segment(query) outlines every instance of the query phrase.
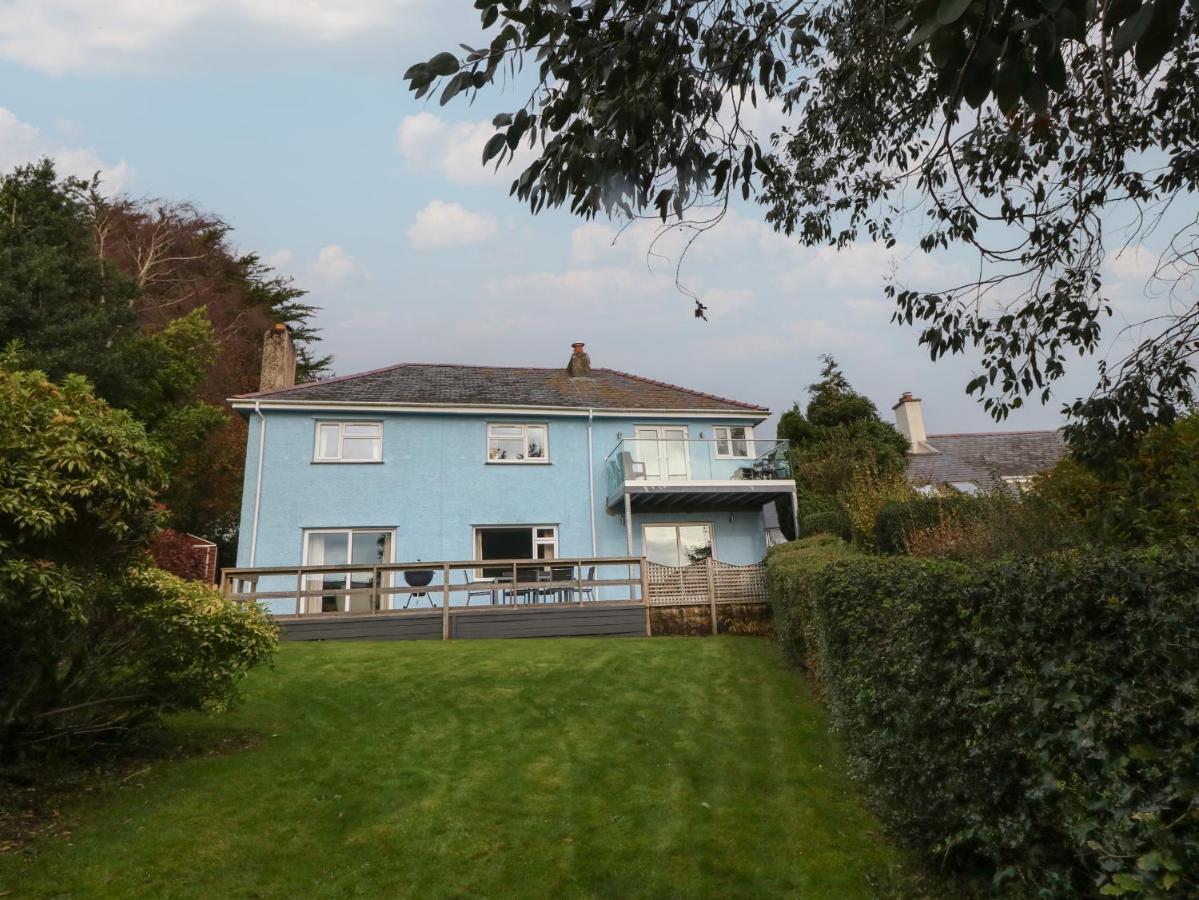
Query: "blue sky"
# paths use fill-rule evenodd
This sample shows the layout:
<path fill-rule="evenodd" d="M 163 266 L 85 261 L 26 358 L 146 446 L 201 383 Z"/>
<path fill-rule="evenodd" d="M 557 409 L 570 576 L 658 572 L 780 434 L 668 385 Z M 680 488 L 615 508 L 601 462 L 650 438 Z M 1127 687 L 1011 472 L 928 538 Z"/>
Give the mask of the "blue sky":
<path fill-rule="evenodd" d="M 593 363 L 784 409 L 817 377 L 820 353 L 833 353 L 857 387 L 872 397 L 884 412 L 905 389 L 923 397 L 929 432 L 1051 427 L 1060 423 L 1060 402 L 1090 390 L 1094 364 L 1081 360 L 1047 407 L 1034 403 L 997 427 L 963 389 L 975 369 L 969 358 L 930 363 L 912 331 L 891 325 L 881 285 L 892 265 L 910 287 L 932 287 L 969 269 L 968 260 L 860 245 L 843 252 L 805 250 L 764 228 L 754 206 L 738 207 L 684 262 L 682 280 L 708 304 L 711 322 L 698 321 L 672 279 L 677 242 L 668 236 L 659 247 L 668 259 L 646 259 L 654 227 L 639 223 L 614 242 L 618 223 L 585 222 L 555 211 L 534 217 L 506 195 L 511 173 L 492 174 L 477 164 L 491 115 L 508 105 L 502 96 L 444 107 L 410 99 L 401 76 L 408 64 L 480 35 L 470 0 L 242 0 L 0 0 L 0 169 L 47 154 L 75 174 L 102 170 L 110 186 L 135 195 L 190 200 L 230 222 L 240 250 L 255 250 L 310 292 L 339 375 L 401 361 L 564 366 L 573 340 L 586 341 Z M 1109 269 L 1134 318 L 1156 305 L 1140 288 L 1152 257 L 1137 247 L 1110 261 Z"/>

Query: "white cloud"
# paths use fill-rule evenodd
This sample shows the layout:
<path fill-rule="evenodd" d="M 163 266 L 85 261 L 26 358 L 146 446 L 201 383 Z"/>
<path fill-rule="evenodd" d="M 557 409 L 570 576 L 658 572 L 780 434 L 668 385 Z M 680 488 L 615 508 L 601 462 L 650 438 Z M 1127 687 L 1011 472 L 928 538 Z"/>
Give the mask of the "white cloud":
<path fill-rule="evenodd" d="M 6 172 L 17 166 L 47 157 L 54 161 L 59 175 L 73 175 L 87 180 L 99 171 L 103 191 L 110 193 L 116 193 L 128 186 L 133 177 L 133 169 L 123 160 L 115 164 L 104 163 L 93 148 L 66 147 L 34 126 L 20 120 L 10 111 L 0 106 L 0 172 Z"/>
<path fill-rule="evenodd" d="M 889 317 L 894 310 L 894 305 L 882 299 L 876 298 L 856 298 L 846 300 L 845 304 L 855 315 L 877 323 L 885 323 L 889 321 Z"/>
<path fill-rule="evenodd" d="M 335 288 L 355 278 L 369 276 L 368 270 L 355 258 L 339 245 L 327 245 L 319 249 L 316 259 L 308 264 L 305 271 L 309 277 L 325 288 Z"/>
<path fill-rule="evenodd" d="M 284 270 L 290 267 L 295 259 L 295 253 L 290 249 L 286 248 L 282 248 L 266 255 L 262 259 L 264 264 L 276 270 Z"/>
<path fill-rule="evenodd" d="M 700 301 L 707 309 L 706 314 L 709 320 L 718 321 L 734 313 L 745 311 L 756 303 L 757 297 L 753 290 L 746 288 L 711 288 L 700 294 Z"/>
<path fill-rule="evenodd" d="M 546 272 L 511 275 L 490 280 L 483 285 L 486 296 L 504 300 L 507 306 L 513 300 L 524 300 L 535 316 L 540 316 L 548 303 L 565 312 L 602 307 L 619 314 L 648 313 L 645 300 L 666 297 L 668 291 L 673 293 L 673 286 L 664 278 L 619 267 L 572 268 L 561 272 Z"/>
<path fill-rule="evenodd" d="M 753 133 L 760 143 L 764 144 L 771 134 L 780 133 L 782 128 L 791 121 L 793 114 L 785 113 L 781 99 L 758 96 L 756 106 L 747 95 L 743 101 L 738 100 L 733 92 L 726 92 L 720 115 L 722 122 L 726 128 L 732 125 L 732 114 L 735 103 L 739 105 L 737 116 L 742 127 Z"/>
<path fill-rule="evenodd" d="M 8 0 L 0 17 L 0 58 L 52 73 L 83 70 L 161 51 L 164 43 L 205 23 L 223 25 L 230 34 L 244 29 L 258 30 L 265 38 L 289 37 L 317 44 L 338 42 L 404 21 L 405 13 L 420 0 L 208 0 L 110 0 L 104 4 L 88 0 Z"/>
<path fill-rule="evenodd" d="M 1105 258 L 1103 268 L 1108 275 L 1116 280 L 1138 282 L 1141 286 L 1153 276 L 1159 261 L 1158 256 L 1143 245 L 1138 244 L 1109 252 Z"/>
<path fill-rule="evenodd" d="M 403 118 L 397 130 L 396 148 L 410 165 L 422 170 L 438 172 L 451 183 L 461 185 L 486 185 L 509 182 L 527 166 L 534 155 L 524 142 L 518 147 L 515 160 L 496 169 L 494 160 L 485 165 L 482 161 L 483 147 L 496 131 L 489 121 L 463 122 L 450 122 L 434 114 L 423 111 Z"/>
<path fill-rule="evenodd" d="M 610 226 L 599 222 L 589 222 L 571 230 L 571 260 L 576 263 L 583 264 L 593 263 L 611 253 L 617 234 L 616 230 Z"/>
<path fill-rule="evenodd" d="M 494 217 L 487 213 L 478 213 L 468 210 L 459 204 L 435 199 L 417 213 L 415 221 L 406 231 L 410 243 L 417 249 L 437 249 L 482 243 L 498 235 L 498 225 Z"/>
<path fill-rule="evenodd" d="M 321 41 L 338 41 L 361 33 L 392 19 L 400 7 L 412 5 L 388 0 L 241 0 L 232 4 L 231 8 L 244 10 L 248 17 L 266 25 L 282 27 Z"/>
<path fill-rule="evenodd" d="M 900 284 L 917 289 L 933 289 L 954 286 L 970 277 L 967 267 L 958 260 L 933 257 L 916 248 L 900 243 L 889 249 L 880 243 L 863 241 L 839 249 L 828 246 L 798 251 L 791 265 L 779 271 L 774 278 L 775 285 L 783 290 L 804 291 L 818 286 L 840 291 L 877 291 L 880 297 L 887 277 L 893 274 Z"/>

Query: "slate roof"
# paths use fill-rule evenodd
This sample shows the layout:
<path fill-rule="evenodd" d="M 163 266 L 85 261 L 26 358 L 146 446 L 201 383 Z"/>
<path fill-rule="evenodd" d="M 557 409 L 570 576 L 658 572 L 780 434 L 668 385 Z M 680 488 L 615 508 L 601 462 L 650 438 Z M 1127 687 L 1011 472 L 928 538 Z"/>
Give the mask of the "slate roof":
<path fill-rule="evenodd" d="M 609 369 L 593 369 L 590 377 L 572 377 L 563 369 L 427 364 L 400 364 L 391 367 L 303 384 L 280 390 L 240 395 L 236 399 L 327 402 L 412 404 L 422 405 L 521 406 L 613 409 L 732 411 L 769 414 L 766 407 L 737 401 Z"/>
<path fill-rule="evenodd" d="M 1065 455 L 1066 449 L 1060 430 L 1043 431 L 1003 432 L 927 435 L 927 444 L 939 452 L 926 454 L 908 454 L 908 480 L 914 484 L 943 484 L 959 482 L 973 482 L 981 488 L 991 487 L 997 478 L 1034 475 L 1051 467 Z"/>

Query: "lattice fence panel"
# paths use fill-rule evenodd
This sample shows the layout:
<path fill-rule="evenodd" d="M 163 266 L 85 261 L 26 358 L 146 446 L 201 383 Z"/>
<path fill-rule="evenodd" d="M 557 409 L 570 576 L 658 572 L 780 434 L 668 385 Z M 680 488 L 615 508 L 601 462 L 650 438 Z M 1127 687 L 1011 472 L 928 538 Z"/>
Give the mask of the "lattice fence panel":
<path fill-rule="evenodd" d="M 649 586 L 649 605 L 703 604 L 708 602 L 708 587 L 706 567 L 702 562 L 683 567 L 676 567 L 651 562 L 647 562 L 647 578 Z"/>
<path fill-rule="evenodd" d="M 722 603 L 740 602 L 738 603 L 764 602 L 768 600 L 765 566 L 761 564 L 742 566 L 713 561 L 714 569 L 713 577 L 717 602 Z"/>

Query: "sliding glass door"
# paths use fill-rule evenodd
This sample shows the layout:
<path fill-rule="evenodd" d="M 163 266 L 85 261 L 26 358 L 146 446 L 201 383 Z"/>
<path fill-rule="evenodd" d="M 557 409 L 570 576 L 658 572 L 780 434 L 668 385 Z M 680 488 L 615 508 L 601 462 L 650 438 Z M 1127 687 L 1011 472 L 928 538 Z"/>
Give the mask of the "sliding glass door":
<path fill-rule="evenodd" d="M 394 531 L 389 529 L 313 529 L 305 532 L 304 566 L 371 565 L 392 562 Z M 360 589 L 374 588 L 371 572 L 345 572 L 315 573 L 305 577 L 305 591 Z M 332 594 L 306 597 L 303 606 L 304 612 L 371 612 L 371 596 L 365 593 L 360 595 Z M 391 608 L 391 598 L 385 598 L 381 604 L 383 608 Z M 388 579 L 382 578 L 383 585 L 391 583 Z"/>
<path fill-rule="evenodd" d="M 682 523 L 678 524 L 646 524 L 643 531 L 645 555 L 650 562 L 677 567 L 686 566 L 714 556 L 713 529 L 709 523 Z"/>

